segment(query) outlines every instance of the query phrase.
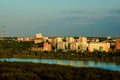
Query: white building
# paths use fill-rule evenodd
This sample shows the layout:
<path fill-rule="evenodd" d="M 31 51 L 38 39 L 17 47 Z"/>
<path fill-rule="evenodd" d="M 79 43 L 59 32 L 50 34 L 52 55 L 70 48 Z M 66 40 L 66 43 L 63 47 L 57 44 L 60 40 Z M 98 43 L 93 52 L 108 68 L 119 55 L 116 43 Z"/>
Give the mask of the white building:
<path fill-rule="evenodd" d="M 42 33 L 37 33 L 35 37 L 36 38 L 42 38 Z"/>
<path fill-rule="evenodd" d="M 62 40 L 62 37 L 57 37 L 56 39 L 56 43 L 60 42 L 64 42 Z"/>
<path fill-rule="evenodd" d="M 90 52 L 97 51 L 104 51 L 108 52 L 110 48 L 110 43 L 102 42 L 91 42 L 90 44 L 89 42 L 88 49 Z"/>
<path fill-rule="evenodd" d="M 23 37 L 19 37 L 18 36 L 17 41 L 24 41 L 24 38 Z"/>
<path fill-rule="evenodd" d="M 79 37 L 79 42 L 85 43 L 86 45 L 87 41 L 87 38 L 85 37 Z"/>
<path fill-rule="evenodd" d="M 72 37 L 66 37 L 65 40 L 66 38 L 66 42 L 70 43 L 75 42 L 75 39 Z"/>
<path fill-rule="evenodd" d="M 82 51 L 86 51 L 88 47 L 88 45 L 87 38 L 85 37 L 79 37 L 78 43 L 79 41 L 80 45 L 80 50 Z"/>
<path fill-rule="evenodd" d="M 34 42 L 35 44 L 40 43 L 44 41 L 44 39 L 41 33 L 37 33 L 35 37 Z"/>
<path fill-rule="evenodd" d="M 69 46 L 68 42 L 58 42 L 56 46 L 58 48 L 56 49 L 61 49 L 65 50 L 69 49 Z"/>
<path fill-rule="evenodd" d="M 65 42 L 58 42 L 57 45 L 57 49 L 65 49 Z"/>
<path fill-rule="evenodd" d="M 78 42 L 72 42 L 74 43 L 70 43 L 70 50 L 79 50 L 80 43 Z"/>

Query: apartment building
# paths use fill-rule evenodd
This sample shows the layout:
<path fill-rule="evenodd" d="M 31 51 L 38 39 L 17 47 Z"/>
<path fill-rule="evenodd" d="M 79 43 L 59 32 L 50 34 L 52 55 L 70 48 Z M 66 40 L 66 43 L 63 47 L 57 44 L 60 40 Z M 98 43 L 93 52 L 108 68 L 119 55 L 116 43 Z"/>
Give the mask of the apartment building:
<path fill-rule="evenodd" d="M 50 44 L 47 42 L 46 41 L 43 45 L 43 51 L 51 51 L 51 44 Z"/>
<path fill-rule="evenodd" d="M 97 51 L 103 51 L 108 52 L 110 48 L 110 43 L 104 42 L 90 42 L 88 45 L 88 49 L 90 52 Z"/>

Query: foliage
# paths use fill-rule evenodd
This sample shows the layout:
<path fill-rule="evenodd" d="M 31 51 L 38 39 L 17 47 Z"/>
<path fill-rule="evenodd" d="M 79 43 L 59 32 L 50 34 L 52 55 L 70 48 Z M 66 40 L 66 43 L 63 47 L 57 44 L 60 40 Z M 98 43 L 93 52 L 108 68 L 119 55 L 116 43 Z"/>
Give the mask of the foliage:
<path fill-rule="evenodd" d="M 15 57 L 20 58 L 18 57 L 23 58 L 48 58 L 63 59 L 73 59 L 86 60 L 101 61 L 110 62 L 114 62 L 118 64 L 120 64 L 120 53 L 119 51 L 115 52 L 116 51 L 110 52 L 98 52 L 98 51 L 90 53 L 91 52 L 77 52 L 70 50 L 66 52 L 65 50 L 64 52 L 61 50 L 59 50 L 55 52 L 53 51 L 49 52 L 45 51 L 33 51 L 29 49 L 34 45 L 36 45 L 32 42 L 24 42 L 10 41 L 6 40 L 8 41 L 0 41 L 0 57 Z M 40 45 L 42 46 L 41 44 L 37 45 L 40 46 Z"/>
<path fill-rule="evenodd" d="M 77 68 L 65 66 L 51 65 L 45 64 L 29 63 L 17 63 L 11 62 L 13 63 L 7 62 L 0 62 L 0 79 L 3 80 L 119 80 L 120 78 L 120 73 L 116 71 L 112 71 L 99 69 L 89 68 Z"/>

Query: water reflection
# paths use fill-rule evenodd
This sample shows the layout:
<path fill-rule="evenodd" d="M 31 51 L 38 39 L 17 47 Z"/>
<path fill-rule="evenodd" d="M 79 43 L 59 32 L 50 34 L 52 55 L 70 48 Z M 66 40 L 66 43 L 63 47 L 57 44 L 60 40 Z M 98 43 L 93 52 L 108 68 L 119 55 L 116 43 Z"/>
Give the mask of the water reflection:
<path fill-rule="evenodd" d="M 120 71 L 120 65 L 116 65 L 115 63 L 109 63 L 101 62 L 87 61 L 73 60 L 64 60 L 50 59 L 32 59 L 18 58 L 0 58 L 0 61 L 4 61 L 15 62 L 26 62 L 41 63 L 53 64 L 62 65 L 68 66 L 79 67 L 89 67 L 98 68 L 110 70 Z"/>

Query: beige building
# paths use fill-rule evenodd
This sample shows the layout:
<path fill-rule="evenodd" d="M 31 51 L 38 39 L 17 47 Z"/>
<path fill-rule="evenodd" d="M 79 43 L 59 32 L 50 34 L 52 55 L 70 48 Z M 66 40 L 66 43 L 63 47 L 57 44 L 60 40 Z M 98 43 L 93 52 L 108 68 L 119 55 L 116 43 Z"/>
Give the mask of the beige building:
<path fill-rule="evenodd" d="M 57 45 L 57 49 L 65 49 L 65 42 L 58 42 Z"/>
<path fill-rule="evenodd" d="M 44 38 L 35 38 L 34 41 L 35 44 L 44 42 Z"/>
<path fill-rule="evenodd" d="M 34 41 L 34 38 L 30 37 L 19 37 L 18 36 L 17 41 Z"/>
<path fill-rule="evenodd" d="M 88 50 L 91 52 L 96 51 L 103 51 L 108 52 L 110 48 L 110 43 L 102 42 L 90 42 L 88 46 Z"/>
<path fill-rule="evenodd" d="M 44 41 L 44 39 L 41 33 L 37 33 L 35 36 L 34 42 L 35 44 L 40 43 Z"/>
<path fill-rule="evenodd" d="M 57 44 L 59 42 L 63 42 L 62 39 L 62 37 L 57 37 L 56 40 Z"/>
<path fill-rule="evenodd" d="M 80 50 L 82 51 L 86 51 L 88 47 L 88 45 L 87 38 L 85 37 L 79 37 L 78 41 L 80 44 Z"/>
<path fill-rule="evenodd" d="M 35 36 L 35 38 L 41 38 L 42 37 L 42 33 L 37 33 Z"/>
<path fill-rule="evenodd" d="M 24 38 L 23 37 L 19 37 L 18 36 L 17 41 L 24 41 Z"/>
<path fill-rule="evenodd" d="M 70 43 L 75 42 L 75 41 L 74 37 L 65 37 L 66 42 Z"/>
<path fill-rule="evenodd" d="M 75 39 L 73 37 L 69 37 L 68 40 L 69 43 L 71 43 L 75 42 Z"/>
<path fill-rule="evenodd" d="M 37 47 L 33 46 L 35 47 L 31 47 L 31 50 L 34 51 L 42 51 L 44 49 L 41 47 Z"/>
<path fill-rule="evenodd" d="M 87 38 L 85 37 L 79 37 L 78 41 L 83 43 L 87 43 Z"/>
<path fill-rule="evenodd" d="M 79 49 L 79 45 L 81 45 L 77 42 L 72 42 L 74 43 L 70 43 L 70 50 L 78 50 Z"/>

